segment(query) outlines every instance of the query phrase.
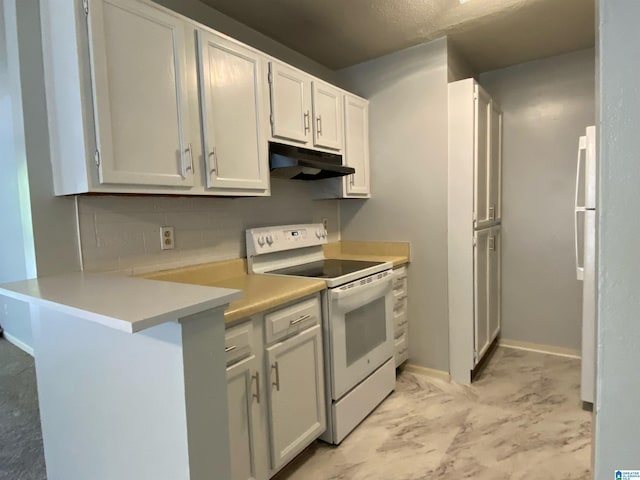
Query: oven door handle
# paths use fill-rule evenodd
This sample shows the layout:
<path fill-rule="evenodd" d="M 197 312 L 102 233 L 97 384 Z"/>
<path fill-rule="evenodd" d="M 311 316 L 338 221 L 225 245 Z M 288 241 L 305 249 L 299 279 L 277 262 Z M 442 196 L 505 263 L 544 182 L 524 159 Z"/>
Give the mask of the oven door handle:
<path fill-rule="evenodd" d="M 336 303 L 338 308 L 342 310 L 343 308 L 352 309 L 355 304 L 365 305 L 378 298 L 386 296 L 392 289 L 392 281 L 390 276 L 383 279 L 376 280 L 362 285 L 357 284 L 350 288 L 343 290 L 340 288 L 329 289 L 329 294 L 331 302 Z"/>

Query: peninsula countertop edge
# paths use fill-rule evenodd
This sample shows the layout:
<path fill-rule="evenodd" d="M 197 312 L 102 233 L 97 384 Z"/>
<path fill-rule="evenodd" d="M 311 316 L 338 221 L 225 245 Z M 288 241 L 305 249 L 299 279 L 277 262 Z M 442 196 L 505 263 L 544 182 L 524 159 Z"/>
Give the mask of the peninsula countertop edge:
<path fill-rule="evenodd" d="M 242 296 L 242 290 L 208 286 L 176 283 L 102 273 L 76 272 L 30 279 L 22 281 L 0 284 L 0 295 L 57 310 L 79 318 L 129 333 L 135 333 L 169 321 L 173 321 L 226 305 Z"/>

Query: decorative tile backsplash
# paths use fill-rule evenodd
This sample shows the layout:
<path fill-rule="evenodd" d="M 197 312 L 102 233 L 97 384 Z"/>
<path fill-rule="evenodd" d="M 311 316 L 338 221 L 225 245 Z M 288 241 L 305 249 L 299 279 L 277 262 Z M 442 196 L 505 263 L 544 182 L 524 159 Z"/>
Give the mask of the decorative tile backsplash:
<path fill-rule="evenodd" d="M 339 204 L 337 200 L 312 200 L 307 183 L 291 181 L 272 180 L 272 196 L 259 198 L 226 198 L 135 196 L 82 196 L 78 198 L 80 237 L 85 271 L 121 271 L 127 273 L 139 273 L 246 256 L 244 233 L 246 228 L 283 224 L 309 223 L 320 222 L 323 217 L 328 218 L 329 242 L 339 241 Z M 160 247 L 160 226 L 173 226 L 175 230 L 175 249 L 162 251 Z"/>

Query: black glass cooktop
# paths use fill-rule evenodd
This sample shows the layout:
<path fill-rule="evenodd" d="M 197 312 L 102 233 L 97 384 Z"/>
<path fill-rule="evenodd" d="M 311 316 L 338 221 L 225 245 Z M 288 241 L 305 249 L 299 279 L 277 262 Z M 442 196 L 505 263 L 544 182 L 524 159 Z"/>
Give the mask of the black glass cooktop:
<path fill-rule="evenodd" d="M 322 278 L 330 279 L 335 278 L 372 267 L 381 264 L 378 262 L 331 259 L 324 260 L 298 265 L 268 272 L 268 273 L 277 274 L 298 276 Z"/>

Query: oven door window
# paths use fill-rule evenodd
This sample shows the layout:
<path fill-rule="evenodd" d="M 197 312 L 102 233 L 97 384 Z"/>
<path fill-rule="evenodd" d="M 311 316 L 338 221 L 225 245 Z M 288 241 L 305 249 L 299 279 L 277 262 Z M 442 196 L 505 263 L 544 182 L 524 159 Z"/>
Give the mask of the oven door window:
<path fill-rule="evenodd" d="M 348 367 L 364 357 L 387 340 L 387 330 L 385 314 L 385 298 L 383 297 L 345 314 L 345 334 L 346 362 Z"/>

